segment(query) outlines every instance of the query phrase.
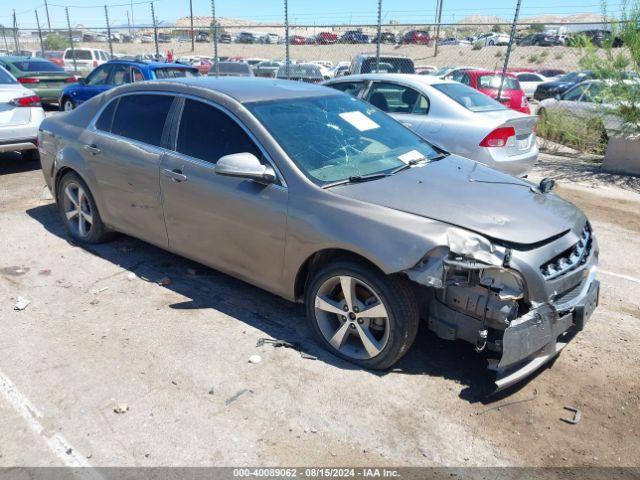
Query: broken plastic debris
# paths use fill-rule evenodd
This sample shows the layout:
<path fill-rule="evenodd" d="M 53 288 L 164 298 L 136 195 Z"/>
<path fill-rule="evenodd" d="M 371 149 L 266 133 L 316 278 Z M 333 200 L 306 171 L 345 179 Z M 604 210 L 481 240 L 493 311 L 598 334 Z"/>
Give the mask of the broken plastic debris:
<path fill-rule="evenodd" d="M 105 291 L 109 289 L 110 288 L 106 286 L 99 289 L 96 289 L 92 290 L 92 292 L 94 295 L 98 295 L 97 294 Z"/>
<path fill-rule="evenodd" d="M 129 410 L 129 408 L 128 404 L 124 403 L 117 403 L 114 408 L 113 411 L 117 414 L 123 414 Z"/>
<path fill-rule="evenodd" d="M 130 281 L 134 280 L 136 278 L 136 274 L 132 272 L 130 272 L 129 274 L 128 272 L 127 279 Z"/>
<path fill-rule="evenodd" d="M 261 358 L 259 355 L 253 355 L 249 357 L 249 363 L 255 364 L 260 363 L 262 359 Z"/>
<path fill-rule="evenodd" d="M 16 303 L 14 305 L 14 310 L 19 311 L 21 311 L 25 309 L 31 303 L 30 300 L 24 298 L 20 296 L 17 299 Z"/>

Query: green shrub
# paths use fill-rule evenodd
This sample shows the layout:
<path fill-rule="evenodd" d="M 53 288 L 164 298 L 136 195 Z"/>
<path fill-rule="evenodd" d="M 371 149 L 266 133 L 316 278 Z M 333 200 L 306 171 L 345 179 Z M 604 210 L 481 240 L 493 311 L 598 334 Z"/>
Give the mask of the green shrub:
<path fill-rule="evenodd" d="M 497 50 L 495 54 L 495 57 L 497 58 L 501 58 L 505 55 L 504 54 L 502 50 Z"/>
<path fill-rule="evenodd" d="M 554 59 L 559 60 L 561 60 L 563 57 L 563 53 L 557 52 L 559 53 L 555 53 L 554 58 Z"/>
<path fill-rule="evenodd" d="M 557 110 L 549 111 L 545 110 L 540 116 L 540 119 L 537 125 L 536 132 L 539 137 L 574 149 L 584 153 L 602 155 L 606 147 L 606 134 L 602 119 L 598 114 L 586 118 L 573 115 L 567 112 Z"/>
<path fill-rule="evenodd" d="M 69 40 L 57 34 L 50 34 L 46 36 L 43 42 L 46 50 L 62 50 L 66 49 L 69 45 Z"/>
<path fill-rule="evenodd" d="M 534 54 L 529 56 L 528 61 L 530 63 L 540 63 L 541 59 L 540 58 L 537 54 Z"/>
<path fill-rule="evenodd" d="M 478 41 L 473 44 L 472 50 L 481 50 L 483 47 L 482 42 Z"/>

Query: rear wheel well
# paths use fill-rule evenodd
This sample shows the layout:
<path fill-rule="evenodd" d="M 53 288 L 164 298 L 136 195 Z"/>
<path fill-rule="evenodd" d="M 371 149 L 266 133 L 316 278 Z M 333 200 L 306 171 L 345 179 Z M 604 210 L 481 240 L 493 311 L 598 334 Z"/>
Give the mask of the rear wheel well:
<path fill-rule="evenodd" d="M 368 259 L 358 254 L 347 250 L 339 249 L 326 249 L 317 252 L 307 258 L 297 272 L 294 288 L 294 294 L 296 301 L 302 301 L 308 283 L 313 274 L 331 262 L 339 260 L 351 260 L 371 267 L 379 271 L 384 274 L 380 268 Z"/>
<path fill-rule="evenodd" d="M 82 178 L 80 174 L 76 171 L 73 169 L 69 167 L 62 167 L 56 174 L 54 182 L 54 197 L 58 198 L 57 197 L 58 188 L 60 181 L 67 173 L 72 172 L 78 175 Z"/>

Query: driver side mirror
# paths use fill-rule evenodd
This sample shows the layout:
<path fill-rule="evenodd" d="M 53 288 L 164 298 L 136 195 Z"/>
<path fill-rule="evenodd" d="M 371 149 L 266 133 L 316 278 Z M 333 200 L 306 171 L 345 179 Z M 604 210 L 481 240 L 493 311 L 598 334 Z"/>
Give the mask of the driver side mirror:
<path fill-rule="evenodd" d="M 215 170 L 216 174 L 250 179 L 261 183 L 268 184 L 273 183 L 276 179 L 276 174 L 272 167 L 261 163 L 255 155 L 246 152 L 222 156 L 216 163 Z"/>

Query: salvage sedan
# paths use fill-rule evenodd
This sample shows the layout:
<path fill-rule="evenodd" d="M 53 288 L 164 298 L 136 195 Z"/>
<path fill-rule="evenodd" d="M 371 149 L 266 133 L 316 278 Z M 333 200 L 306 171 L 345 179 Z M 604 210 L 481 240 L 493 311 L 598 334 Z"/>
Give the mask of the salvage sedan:
<path fill-rule="evenodd" d="M 304 302 L 309 322 L 320 343 L 338 356 L 366 368 L 385 369 L 395 364 L 412 346 L 421 318 L 441 338 L 464 340 L 487 352 L 500 388 L 520 380 L 557 355 L 572 335 L 582 328 L 597 304 L 599 284 L 595 277 L 598 249 L 592 228 L 582 212 L 549 191 L 549 181 L 536 185 L 439 150 L 381 111 L 353 97 L 328 88 L 297 82 L 249 78 L 203 78 L 139 83 L 116 88 L 90 100 L 79 109 L 47 119 L 42 124 L 39 144 L 45 181 L 53 193 L 69 236 L 79 243 L 103 242 L 113 230 L 131 235 L 240 278 L 290 300 Z"/>

